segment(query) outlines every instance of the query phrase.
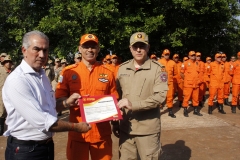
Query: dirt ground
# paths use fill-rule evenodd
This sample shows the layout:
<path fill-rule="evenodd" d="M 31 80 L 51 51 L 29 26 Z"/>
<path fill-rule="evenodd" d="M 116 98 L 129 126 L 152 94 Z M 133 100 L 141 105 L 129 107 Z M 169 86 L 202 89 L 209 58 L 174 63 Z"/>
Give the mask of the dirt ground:
<path fill-rule="evenodd" d="M 213 115 L 207 115 L 207 101 L 202 109 L 201 108 L 202 117 L 199 117 L 192 114 L 192 107 L 189 108 L 189 117 L 187 118 L 183 116 L 183 109 L 178 108 L 176 103 L 174 108 L 174 112 L 177 117 L 175 119 L 168 116 L 167 108 L 163 108 L 161 111 L 162 115 L 161 117 L 162 125 L 161 137 L 162 151 L 161 160 L 230 160 L 238 160 L 240 156 L 240 111 L 238 108 L 236 114 L 232 114 L 229 106 L 225 106 L 224 110 L 228 113 L 224 115 L 218 113 L 217 108 L 213 111 Z M 54 136 L 55 148 L 55 160 L 66 160 L 66 156 L 65 154 L 67 138 L 67 133 L 58 133 Z M 0 136 L 0 160 L 4 160 L 4 155 L 6 144 L 6 137 Z M 118 160 L 118 139 L 112 135 L 113 141 L 113 160 Z M 68 118 L 68 111 L 65 111 L 63 115 L 59 118 L 67 120 Z"/>

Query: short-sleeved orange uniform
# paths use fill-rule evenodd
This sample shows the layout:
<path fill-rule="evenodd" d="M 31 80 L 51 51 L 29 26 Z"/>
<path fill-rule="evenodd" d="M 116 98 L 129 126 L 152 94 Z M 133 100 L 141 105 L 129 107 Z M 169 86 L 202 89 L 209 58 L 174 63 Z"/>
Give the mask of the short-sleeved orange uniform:
<path fill-rule="evenodd" d="M 65 69 L 59 79 L 59 82 L 56 89 L 56 98 L 68 97 L 74 93 L 78 93 L 83 96 L 86 95 L 94 96 L 103 95 L 115 95 L 118 99 L 118 94 L 116 90 L 116 85 L 113 73 L 102 65 L 96 62 L 91 71 L 90 71 L 82 61 L 77 64 L 71 65 Z M 71 141 L 84 142 L 95 143 L 100 142 L 105 140 L 105 137 L 109 137 L 111 134 L 111 127 L 109 122 L 101 122 L 103 123 L 91 124 L 92 129 L 86 133 L 80 133 L 69 131 L 68 138 L 68 146 L 67 151 L 68 159 L 73 159 L 69 157 L 68 151 L 69 153 L 72 147 Z M 80 110 L 78 106 L 70 107 L 70 114 L 69 121 L 76 123 L 83 121 L 80 114 Z M 77 154 L 83 154 L 80 147 L 78 148 L 79 152 L 82 152 Z M 86 156 L 90 155 L 87 151 Z"/>

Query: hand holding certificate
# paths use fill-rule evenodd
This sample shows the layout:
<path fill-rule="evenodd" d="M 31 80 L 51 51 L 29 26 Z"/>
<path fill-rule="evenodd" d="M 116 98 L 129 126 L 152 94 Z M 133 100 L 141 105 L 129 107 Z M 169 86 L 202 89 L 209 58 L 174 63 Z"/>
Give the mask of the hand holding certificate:
<path fill-rule="evenodd" d="M 117 120 L 122 119 L 122 116 L 120 111 L 118 107 L 116 106 L 117 102 L 116 97 L 111 95 L 107 95 L 105 96 L 83 96 L 83 97 L 79 99 L 80 111 L 82 118 L 83 122 L 91 123 L 95 123 L 113 120 Z"/>

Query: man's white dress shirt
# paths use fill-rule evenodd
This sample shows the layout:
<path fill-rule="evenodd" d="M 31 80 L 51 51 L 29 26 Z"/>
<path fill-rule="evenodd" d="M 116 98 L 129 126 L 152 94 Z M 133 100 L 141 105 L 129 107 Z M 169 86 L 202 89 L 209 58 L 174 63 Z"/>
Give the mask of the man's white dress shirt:
<path fill-rule="evenodd" d="M 2 91 L 2 95 L 4 104 L 6 108 L 7 114 L 6 124 L 8 125 L 8 129 L 4 134 L 4 136 L 12 136 L 22 140 L 44 140 L 50 137 L 52 137 L 53 133 L 49 132 L 49 128 L 57 121 L 56 102 L 54 93 L 48 79 L 45 74 L 44 70 L 42 68 L 39 73 L 34 71 L 23 59 L 21 64 L 8 76 L 4 84 Z"/>

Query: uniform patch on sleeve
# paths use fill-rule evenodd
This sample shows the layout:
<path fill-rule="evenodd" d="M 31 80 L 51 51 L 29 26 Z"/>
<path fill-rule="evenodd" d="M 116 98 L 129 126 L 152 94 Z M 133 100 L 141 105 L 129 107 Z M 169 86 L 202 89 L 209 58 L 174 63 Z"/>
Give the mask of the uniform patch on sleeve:
<path fill-rule="evenodd" d="M 168 73 L 164 72 L 160 74 L 160 78 L 162 82 L 166 82 L 168 78 L 167 75 L 167 74 Z"/>
<path fill-rule="evenodd" d="M 58 82 L 62 83 L 63 79 L 63 77 L 64 76 L 60 75 L 58 81 Z"/>

